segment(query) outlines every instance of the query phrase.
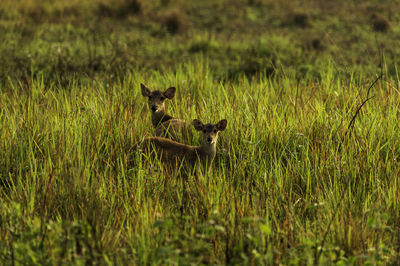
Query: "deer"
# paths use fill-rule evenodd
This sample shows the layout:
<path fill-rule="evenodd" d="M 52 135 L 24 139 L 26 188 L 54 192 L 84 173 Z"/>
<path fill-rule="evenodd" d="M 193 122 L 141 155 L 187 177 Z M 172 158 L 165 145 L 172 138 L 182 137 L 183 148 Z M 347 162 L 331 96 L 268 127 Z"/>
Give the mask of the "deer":
<path fill-rule="evenodd" d="M 216 155 L 216 145 L 219 131 L 224 131 L 227 125 L 227 120 L 224 119 L 215 124 L 207 123 L 209 124 L 203 124 L 199 119 L 195 119 L 192 123 L 195 129 L 202 132 L 203 136 L 203 141 L 201 146 L 193 146 L 177 142 L 167 138 L 159 137 L 152 137 L 146 138 L 141 142 L 138 143 L 133 146 L 131 152 L 138 150 L 147 156 L 156 157 L 164 164 L 172 168 L 184 165 L 187 171 L 193 169 L 196 164 L 200 163 L 205 171 L 209 171 Z"/>
<path fill-rule="evenodd" d="M 155 129 L 155 135 L 159 137 L 163 137 L 173 139 L 171 140 L 178 141 L 182 137 L 188 137 L 189 131 L 189 126 L 187 122 L 183 120 L 175 118 L 168 114 L 167 115 L 167 110 L 166 99 L 173 99 L 176 91 L 176 87 L 170 87 L 163 92 L 158 90 L 151 90 L 141 83 L 141 92 L 143 96 L 148 98 L 148 105 L 151 112 L 151 120 L 153 125 Z"/>

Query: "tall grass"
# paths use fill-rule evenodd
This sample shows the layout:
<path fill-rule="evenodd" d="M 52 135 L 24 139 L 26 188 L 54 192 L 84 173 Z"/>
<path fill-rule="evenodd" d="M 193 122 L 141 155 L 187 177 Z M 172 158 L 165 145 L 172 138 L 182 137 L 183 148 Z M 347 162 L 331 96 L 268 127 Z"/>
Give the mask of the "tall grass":
<path fill-rule="evenodd" d="M 305 79 L 300 82 L 289 76 L 276 78 L 260 75 L 258 79 L 249 80 L 243 77 L 234 82 L 219 82 L 204 62 L 183 65 L 177 71 L 149 72 L 142 71 L 126 72 L 116 79 L 71 80 L 67 86 L 55 82 L 49 83 L 40 78 L 29 78 L 23 83 L 10 82 L 0 90 L 0 152 L 1 195 L 0 200 L 0 261 L 6 264 L 114 263 L 123 264 L 253 263 L 277 264 L 394 263 L 399 259 L 399 186 L 400 156 L 398 119 L 399 99 L 398 80 L 381 78 L 371 90 L 371 94 L 376 96 L 360 110 L 350 134 L 346 134 L 349 122 L 366 95 L 368 87 L 375 78 L 353 75 L 349 79 L 335 78 L 334 69 L 329 65 L 319 81 Z M 191 176 L 187 181 L 164 174 L 156 162 L 152 167 L 140 160 L 131 170 L 127 165 L 129 147 L 146 135 L 153 134 L 149 113 L 139 88 L 141 81 L 151 88 L 178 87 L 177 95 L 168 108 L 173 115 L 190 121 L 195 117 L 211 123 L 223 118 L 228 120 L 228 129 L 221 134 L 215 163 L 211 173 Z M 200 144 L 200 136 L 195 136 L 192 144 Z"/>

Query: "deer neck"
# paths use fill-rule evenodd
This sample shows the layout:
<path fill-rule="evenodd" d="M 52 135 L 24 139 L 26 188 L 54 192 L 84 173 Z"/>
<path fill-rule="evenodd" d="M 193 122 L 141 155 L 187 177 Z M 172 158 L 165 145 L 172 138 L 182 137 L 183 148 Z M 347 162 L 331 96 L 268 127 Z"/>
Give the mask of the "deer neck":
<path fill-rule="evenodd" d="M 204 167 L 210 167 L 215 157 L 216 153 L 216 143 L 208 144 L 204 143 L 202 146 L 198 147 L 198 148 L 197 152 Z"/>
<path fill-rule="evenodd" d="M 169 115 L 164 111 L 159 111 L 161 112 L 151 113 L 151 118 L 153 126 L 156 127 L 162 123 L 163 123 L 173 118 L 173 117 Z"/>

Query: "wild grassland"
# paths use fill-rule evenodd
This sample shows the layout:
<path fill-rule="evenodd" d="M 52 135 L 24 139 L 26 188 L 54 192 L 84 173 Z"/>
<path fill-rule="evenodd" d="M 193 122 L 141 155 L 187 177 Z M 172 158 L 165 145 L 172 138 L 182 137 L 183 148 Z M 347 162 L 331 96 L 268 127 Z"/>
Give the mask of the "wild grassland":
<path fill-rule="evenodd" d="M 396 264 L 400 259 L 400 213 L 399 209 L 400 135 L 399 125 L 400 85 L 398 74 L 400 9 L 397 3 L 380 1 L 277 1 L 273 0 L 225 1 L 63 1 L 3 0 L 0 4 L 0 56 L 0 262 L 5 265 L 104 264 L 297 264 Z M 212 173 L 206 174 L 197 173 L 184 182 L 179 177 L 164 175 L 157 162 L 137 161 L 133 167 L 127 167 L 128 149 L 138 140 L 153 133 L 147 105 L 140 92 L 140 82 L 161 90 L 175 85 L 177 92 L 169 107 L 169 113 L 188 121 L 198 118 L 205 122 L 228 120 L 227 128 L 220 137 Z M 199 133 L 190 141 L 194 146 L 201 142 Z"/>
<path fill-rule="evenodd" d="M 349 123 L 367 92 L 370 82 L 357 77 L 344 81 L 327 75 L 318 83 L 307 80 L 261 78 L 253 83 L 244 78 L 238 83 L 218 83 L 208 71 L 200 65 L 182 65 L 181 72 L 173 74 L 129 72 L 117 83 L 93 81 L 88 86 L 72 85 L 61 89 L 56 86 L 44 87 L 41 80 L 32 80 L 29 88 L 11 82 L 1 97 L 1 173 L 2 179 L 0 260 L 7 262 L 50 264 L 65 262 L 109 262 L 143 264 L 178 263 L 313 263 L 317 253 L 319 263 L 350 262 L 393 263 L 398 259 L 399 235 L 399 139 L 398 116 L 399 100 L 398 81 L 381 79 L 371 90 L 370 94 L 375 96 L 361 110 L 351 131 L 346 131 Z M 150 168 L 144 162 L 129 170 L 126 165 L 128 148 L 137 140 L 152 131 L 149 114 L 138 85 L 144 80 L 151 86 L 167 87 L 173 83 L 179 90 L 170 111 L 188 120 L 196 118 L 213 121 L 223 117 L 229 121 L 227 130 L 222 134 L 213 171 L 208 175 L 193 175 L 186 184 L 180 179 L 163 175 L 157 166 Z M 183 191 L 187 192 L 187 198 L 182 199 Z M 199 137 L 192 141 L 199 144 Z"/>

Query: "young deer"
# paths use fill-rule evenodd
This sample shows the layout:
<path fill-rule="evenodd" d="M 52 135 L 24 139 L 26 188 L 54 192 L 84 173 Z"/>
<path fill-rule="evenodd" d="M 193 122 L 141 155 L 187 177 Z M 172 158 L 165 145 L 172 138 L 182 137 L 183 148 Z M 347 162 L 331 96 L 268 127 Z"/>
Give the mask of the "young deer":
<path fill-rule="evenodd" d="M 166 99 L 171 99 L 174 97 L 176 89 L 175 87 L 169 87 L 166 91 L 162 92 L 158 90 L 152 91 L 143 84 L 141 84 L 141 92 L 144 97 L 148 97 L 148 101 L 149 109 L 151 112 L 151 119 L 152 123 L 155 128 L 155 132 L 156 136 L 170 138 L 175 141 L 179 139 L 179 136 L 188 136 L 188 123 L 183 120 L 174 118 L 167 114 Z"/>
<path fill-rule="evenodd" d="M 186 167 L 193 168 L 196 162 L 200 162 L 205 170 L 209 170 L 216 154 L 216 145 L 218 137 L 218 132 L 225 130 L 227 123 L 226 119 L 221 120 L 216 124 L 208 124 L 204 125 L 200 120 L 196 119 L 192 121 L 194 128 L 198 131 L 202 131 L 203 135 L 203 142 L 201 146 L 192 146 L 176 142 L 166 138 L 156 137 L 152 137 L 144 139 L 143 142 L 136 144 L 131 150 L 136 150 L 139 146 L 142 152 L 147 155 L 157 156 L 161 161 L 163 163 L 171 167 L 175 167 L 179 166 L 183 163 Z"/>

